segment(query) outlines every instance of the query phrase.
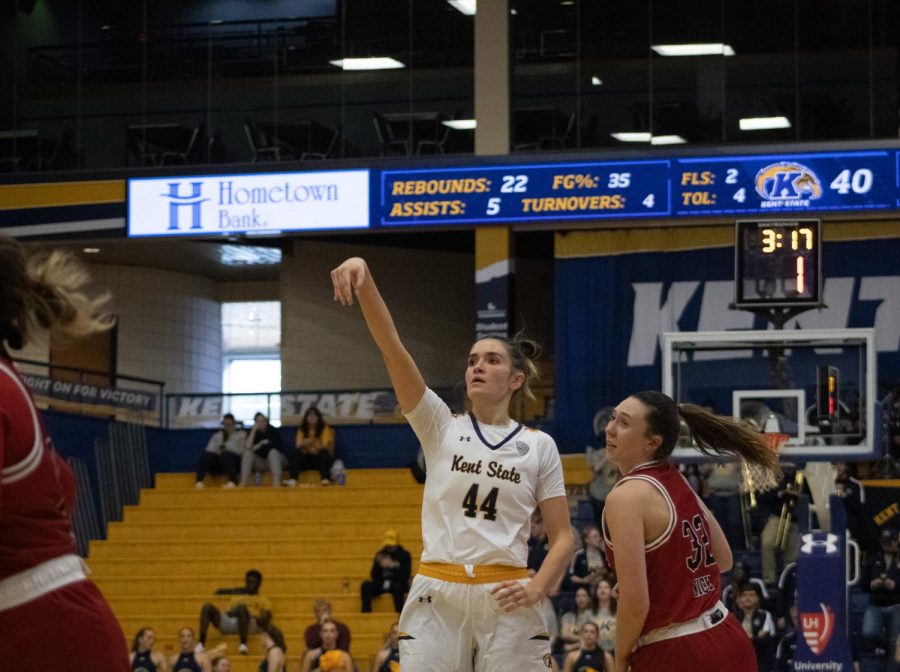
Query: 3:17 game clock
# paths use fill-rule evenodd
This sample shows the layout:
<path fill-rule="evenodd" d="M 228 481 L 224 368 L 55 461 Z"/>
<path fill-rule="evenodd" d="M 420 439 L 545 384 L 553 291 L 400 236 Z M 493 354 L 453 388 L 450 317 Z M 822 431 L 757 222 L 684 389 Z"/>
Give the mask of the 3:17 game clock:
<path fill-rule="evenodd" d="M 821 221 L 811 220 L 745 220 L 735 222 L 735 306 L 739 308 L 808 306 L 815 307 L 822 305 L 821 242 Z"/>

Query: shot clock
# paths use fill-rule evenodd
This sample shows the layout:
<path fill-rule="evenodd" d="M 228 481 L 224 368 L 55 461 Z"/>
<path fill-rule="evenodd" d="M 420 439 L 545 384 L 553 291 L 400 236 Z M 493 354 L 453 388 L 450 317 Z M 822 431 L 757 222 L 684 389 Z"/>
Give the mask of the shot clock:
<path fill-rule="evenodd" d="M 822 306 L 821 241 L 821 225 L 819 220 L 744 220 L 735 223 L 735 306 L 739 308 L 771 307 Z"/>

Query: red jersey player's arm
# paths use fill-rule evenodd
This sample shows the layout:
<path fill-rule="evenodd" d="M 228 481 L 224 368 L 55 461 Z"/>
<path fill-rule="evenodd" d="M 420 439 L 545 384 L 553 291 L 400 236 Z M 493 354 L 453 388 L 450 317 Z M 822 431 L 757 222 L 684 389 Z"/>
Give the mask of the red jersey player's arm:
<path fill-rule="evenodd" d="M 704 513 L 710 533 L 710 548 L 718 566 L 720 572 L 726 572 L 730 571 L 733 565 L 733 555 L 726 537 L 721 527 L 713 514 L 709 510 L 703 502 L 698 498 L 698 501 Z"/>
<path fill-rule="evenodd" d="M 610 491 L 604 509 L 604 516 L 611 541 L 614 547 L 619 596 L 616 623 L 616 672 L 626 672 L 628 668 L 628 654 L 632 649 L 642 630 L 649 610 L 649 595 L 645 551 L 645 514 L 652 503 L 649 499 L 647 490 L 654 487 L 639 481 L 627 481 Z"/>

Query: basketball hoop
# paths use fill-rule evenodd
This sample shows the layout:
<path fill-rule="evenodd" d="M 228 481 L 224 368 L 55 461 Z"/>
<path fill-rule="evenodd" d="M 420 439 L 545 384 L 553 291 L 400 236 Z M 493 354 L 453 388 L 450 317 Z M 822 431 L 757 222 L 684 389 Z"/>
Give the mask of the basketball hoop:
<path fill-rule="evenodd" d="M 783 444 L 790 439 L 790 435 L 776 432 L 772 433 L 768 432 L 764 432 L 762 435 L 764 443 L 772 453 L 778 454 Z"/>

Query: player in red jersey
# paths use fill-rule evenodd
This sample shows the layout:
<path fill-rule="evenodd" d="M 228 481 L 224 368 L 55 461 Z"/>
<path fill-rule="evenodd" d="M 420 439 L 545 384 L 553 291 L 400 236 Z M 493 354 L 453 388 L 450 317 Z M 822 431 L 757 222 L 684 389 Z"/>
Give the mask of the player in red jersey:
<path fill-rule="evenodd" d="M 124 634 L 96 586 L 86 579 L 84 563 L 75 553 L 70 517 L 75 501 L 75 477 L 66 463 L 56 454 L 29 392 L 14 367 L 5 347 L 21 348 L 38 327 L 54 330 L 55 337 L 79 337 L 109 328 L 112 322 L 102 315 L 102 301 L 89 298 L 81 291 L 89 276 L 69 254 L 54 252 L 27 260 L 20 245 L 14 239 L 0 235 L 0 669 L 8 663 L 17 669 L 47 672 L 125 672 L 130 669 Z"/>
<path fill-rule="evenodd" d="M 602 517 L 607 554 L 618 580 L 616 672 L 670 672 L 675 669 L 696 672 L 757 672 L 754 650 L 737 619 L 720 603 L 720 572 L 730 570 L 733 556 L 720 526 L 675 467 L 666 461 L 678 439 L 681 419 L 686 423 L 696 443 L 703 453 L 737 456 L 764 473 L 777 471 L 777 456 L 769 451 L 753 428 L 688 404 L 676 405 L 672 399 L 659 392 L 642 392 L 626 398 L 614 410 L 606 428 L 607 456 L 624 475 L 608 496 Z"/>

